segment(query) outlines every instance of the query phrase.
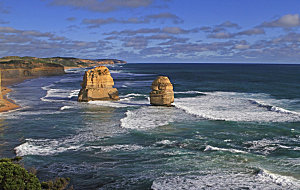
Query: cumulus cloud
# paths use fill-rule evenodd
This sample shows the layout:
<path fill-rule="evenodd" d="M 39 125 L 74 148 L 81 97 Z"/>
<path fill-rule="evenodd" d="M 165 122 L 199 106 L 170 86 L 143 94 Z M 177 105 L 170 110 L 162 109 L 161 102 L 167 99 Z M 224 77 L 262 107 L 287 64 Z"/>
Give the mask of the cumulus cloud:
<path fill-rule="evenodd" d="M 242 35 L 249 36 L 256 35 L 265 34 L 265 31 L 263 29 L 259 28 L 253 28 L 251 29 L 245 30 L 238 32 L 234 33 L 222 32 L 214 33 L 207 36 L 210 38 L 223 39 L 234 38 L 238 36 L 244 36 Z"/>
<path fill-rule="evenodd" d="M 278 19 L 274 20 L 270 22 L 265 22 L 260 25 L 260 27 L 280 27 L 284 28 L 299 27 L 300 25 L 300 18 L 299 14 L 288 14 L 283 16 Z"/>
<path fill-rule="evenodd" d="M 43 32 L 32 30 L 21 30 L 10 27 L 0 27 L 0 56 L 15 55 L 26 56 L 26 55 L 43 57 L 48 56 L 56 56 L 61 55 L 63 56 L 72 54 L 77 55 L 84 52 L 93 50 L 96 54 L 101 48 L 110 49 L 107 45 L 108 43 L 104 41 L 88 42 L 84 41 L 72 40 L 62 36 L 58 36 L 52 33 L 48 32 Z"/>
<path fill-rule="evenodd" d="M 197 28 L 189 29 L 185 29 L 178 27 L 165 27 L 161 29 L 159 28 L 144 28 L 136 30 L 132 30 L 114 31 L 106 33 L 102 33 L 105 35 L 129 35 L 127 36 L 142 34 L 160 33 L 173 34 L 185 34 L 192 33 L 196 33 L 200 30 Z"/>
<path fill-rule="evenodd" d="M 146 19 L 153 20 L 169 20 L 173 21 L 174 25 L 175 24 L 183 23 L 184 21 L 176 15 L 171 13 L 165 12 L 166 13 L 162 13 L 154 14 L 146 16 Z"/>
<path fill-rule="evenodd" d="M 65 19 L 68 21 L 74 21 L 78 19 L 75 17 L 69 17 Z"/>
<path fill-rule="evenodd" d="M 207 36 L 209 38 L 224 39 L 231 38 L 235 37 L 235 35 L 227 32 L 217 32 L 219 33 L 214 33 Z"/>
<path fill-rule="evenodd" d="M 230 21 L 226 21 L 222 23 L 216 26 L 216 27 L 229 28 L 239 28 L 241 27 L 237 24 Z"/>
<path fill-rule="evenodd" d="M 94 28 L 102 26 L 100 25 L 111 24 L 143 24 L 152 22 L 163 21 L 168 21 L 168 20 L 176 24 L 184 22 L 179 18 L 179 17 L 173 14 L 169 13 L 160 13 L 158 14 L 154 14 L 148 15 L 144 17 L 134 17 L 126 19 L 117 19 L 112 17 L 108 18 L 88 19 L 83 19 L 82 24 L 88 25 L 89 28 Z"/>
<path fill-rule="evenodd" d="M 124 8 L 133 8 L 146 7 L 152 4 L 154 0 L 52 0 L 51 5 L 60 6 L 67 6 L 80 9 L 85 9 L 90 11 L 99 12 L 108 12 L 113 11 Z"/>

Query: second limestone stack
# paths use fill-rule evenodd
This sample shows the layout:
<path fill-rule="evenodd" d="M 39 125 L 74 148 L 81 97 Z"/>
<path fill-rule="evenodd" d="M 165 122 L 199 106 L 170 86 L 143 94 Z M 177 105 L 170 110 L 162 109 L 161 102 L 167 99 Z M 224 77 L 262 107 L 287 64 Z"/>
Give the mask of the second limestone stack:
<path fill-rule="evenodd" d="M 150 104 L 158 106 L 171 106 L 171 102 L 172 104 L 174 101 L 174 97 L 173 86 L 170 81 L 168 77 L 164 76 L 159 76 L 153 81 L 152 86 L 152 90 L 150 93 Z"/>

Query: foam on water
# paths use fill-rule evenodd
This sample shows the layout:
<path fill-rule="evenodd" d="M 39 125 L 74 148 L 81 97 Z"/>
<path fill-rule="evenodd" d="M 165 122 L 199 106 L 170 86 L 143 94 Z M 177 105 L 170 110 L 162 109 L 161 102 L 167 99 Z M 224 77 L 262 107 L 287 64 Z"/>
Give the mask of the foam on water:
<path fill-rule="evenodd" d="M 80 89 L 75 89 L 77 90 L 72 90 L 69 95 L 68 98 L 78 97 L 78 95 L 80 91 Z"/>
<path fill-rule="evenodd" d="M 260 170 L 259 174 L 235 173 L 205 173 L 196 176 L 192 175 L 184 176 L 175 176 L 165 177 L 159 178 L 153 181 L 151 188 L 155 190 L 168 190 L 179 189 L 177 190 L 186 189 L 194 190 L 203 189 L 258 189 L 256 190 L 264 189 L 268 190 L 277 189 L 288 189 L 295 190 L 300 188 L 300 181 L 292 177 L 286 176 L 281 175 L 272 173 L 266 170 Z"/>
<path fill-rule="evenodd" d="M 145 106 L 147 107 L 143 107 L 133 110 L 128 110 L 126 113 L 126 117 L 122 119 L 121 120 L 121 127 L 131 129 L 138 129 L 142 130 L 149 129 L 161 126 L 163 126 L 175 121 L 177 116 L 178 116 L 178 112 L 175 108 L 171 107 L 165 107 Z"/>
<path fill-rule="evenodd" d="M 210 93 L 206 92 L 205 96 L 201 96 L 184 98 L 177 98 L 175 102 L 176 107 L 185 111 L 188 113 L 208 119 L 215 120 L 235 121 L 258 122 L 293 122 L 300 121 L 300 113 L 275 106 L 266 104 L 265 102 L 280 102 L 280 100 L 275 100 L 271 98 L 264 94 L 241 93 L 229 92 L 212 92 Z"/>
<path fill-rule="evenodd" d="M 47 102 L 60 102 L 68 100 L 74 97 L 77 97 L 80 90 L 78 89 L 62 89 L 52 88 L 56 85 L 52 84 L 47 86 L 41 87 L 43 90 L 47 91 L 45 96 L 39 99 L 42 101 Z"/>
<path fill-rule="evenodd" d="M 222 151 L 234 153 L 241 153 L 245 154 L 248 152 L 244 151 L 230 148 L 226 149 L 228 148 L 220 148 L 208 145 L 207 145 L 204 150 L 205 151 Z"/>
<path fill-rule="evenodd" d="M 63 110 L 72 109 L 74 107 L 72 106 L 64 106 L 60 108 L 61 112 Z"/>
<path fill-rule="evenodd" d="M 17 156 L 34 155 L 40 155 L 44 156 L 48 155 L 52 155 L 67 151 L 68 150 L 75 150 L 80 148 L 82 146 L 78 145 L 73 145 L 69 144 L 68 146 L 64 146 L 63 142 L 58 140 L 46 139 L 41 140 L 33 139 L 26 139 L 26 142 L 14 148 L 15 151 Z"/>
<path fill-rule="evenodd" d="M 300 142 L 300 138 L 294 137 L 275 137 L 277 138 L 269 139 L 265 138 L 263 139 L 245 142 L 244 143 L 248 148 L 248 150 L 265 155 L 267 155 L 279 149 L 292 150 L 297 150 L 298 146 L 297 146 Z"/>
<path fill-rule="evenodd" d="M 89 104 L 94 105 L 109 107 L 120 108 L 124 108 L 134 106 L 134 105 L 127 103 L 129 102 L 121 101 L 92 101 L 88 102 Z"/>
<path fill-rule="evenodd" d="M 92 146 L 88 147 L 89 151 L 91 149 L 99 149 L 103 152 L 120 151 L 134 151 L 143 149 L 144 147 L 134 144 L 132 145 L 119 145 L 103 146 Z"/>
<path fill-rule="evenodd" d="M 71 73 L 79 73 L 83 71 L 85 69 L 81 68 L 73 68 L 69 69 L 65 69 L 65 73 L 68 73 L 66 74 Z"/>

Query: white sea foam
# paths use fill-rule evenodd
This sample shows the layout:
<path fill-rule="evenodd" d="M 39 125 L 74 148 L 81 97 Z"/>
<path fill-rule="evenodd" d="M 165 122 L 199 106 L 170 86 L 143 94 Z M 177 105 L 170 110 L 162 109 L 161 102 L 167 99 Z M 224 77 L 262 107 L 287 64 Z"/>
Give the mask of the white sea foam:
<path fill-rule="evenodd" d="M 104 152 L 118 151 L 122 150 L 120 151 L 133 151 L 140 150 L 144 148 L 143 146 L 132 144 L 134 145 L 119 145 L 103 146 L 92 146 L 88 147 L 89 150 L 94 149 L 99 149 Z"/>
<path fill-rule="evenodd" d="M 273 173 L 267 170 L 260 170 L 260 171 L 257 176 L 261 181 L 269 183 L 269 182 L 273 182 L 273 183 L 278 185 L 280 187 L 289 187 L 289 189 L 299 189 L 300 187 L 300 181 L 294 178 L 289 176 L 285 176 Z"/>
<path fill-rule="evenodd" d="M 107 107 L 122 108 L 134 106 L 134 105 L 127 103 L 129 102 L 121 101 L 91 101 L 87 103 L 89 103 L 89 104 L 101 106 Z"/>
<path fill-rule="evenodd" d="M 190 91 L 178 92 L 174 91 L 174 94 L 203 94 L 206 92 L 194 91 Z"/>
<path fill-rule="evenodd" d="M 83 71 L 85 69 L 81 68 L 73 68 L 71 69 L 65 69 L 65 73 L 78 73 Z"/>
<path fill-rule="evenodd" d="M 275 174 L 265 170 L 261 170 L 257 175 L 249 174 L 243 172 L 239 173 L 235 172 L 227 173 L 218 172 L 220 173 L 204 173 L 200 175 L 194 176 L 189 175 L 187 176 L 170 176 L 159 178 L 153 181 L 151 189 L 156 190 L 168 190 L 179 189 L 177 190 L 185 189 L 194 190 L 203 189 L 207 189 L 211 190 L 216 189 L 256 189 L 258 190 L 263 189 L 267 190 L 280 189 L 288 189 L 295 190 L 300 188 L 300 181 L 292 177 Z"/>
<path fill-rule="evenodd" d="M 159 126 L 163 126 L 168 124 L 174 121 L 178 115 L 178 111 L 175 108 L 171 107 L 154 107 L 148 106 L 150 107 L 143 107 L 133 110 L 128 110 L 126 113 L 126 117 L 122 119 L 121 120 L 121 127 L 125 128 L 134 129 L 142 129 L 142 130 L 154 128 Z"/>
<path fill-rule="evenodd" d="M 80 89 L 75 89 L 77 90 L 72 90 L 69 95 L 68 98 L 78 97 L 78 95 L 80 91 Z"/>
<path fill-rule="evenodd" d="M 220 148 L 208 145 L 207 145 L 204 150 L 205 151 L 222 151 L 234 153 L 241 153 L 245 154 L 248 152 L 244 151 L 230 148 L 226 149 L 228 148 Z"/>
<path fill-rule="evenodd" d="M 175 102 L 176 107 L 185 111 L 190 114 L 213 120 L 240 121 L 253 122 L 291 122 L 300 121 L 300 113 L 292 111 L 271 105 L 266 104 L 260 99 L 264 98 L 266 101 L 271 98 L 264 94 L 239 93 L 231 92 L 213 92 L 209 93 L 205 93 L 205 96 L 201 96 L 184 98 L 177 98 Z M 274 99 L 270 101 L 275 102 Z"/>
<path fill-rule="evenodd" d="M 57 140 L 46 139 L 40 140 L 30 139 L 26 139 L 26 142 L 14 148 L 15 151 L 17 156 L 34 155 L 43 155 L 43 156 L 47 155 L 51 155 L 67 151 L 68 150 L 75 150 L 80 148 L 80 145 L 73 145 L 65 146 L 61 146 L 61 142 Z"/>
<path fill-rule="evenodd" d="M 295 150 L 295 144 L 299 143 L 300 141 L 300 139 L 296 138 L 288 137 L 276 137 L 278 138 L 270 139 L 266 139 L 266 138 L 258 140 L 250 141 L 243 143 L 246 145 L 247 145 L 249 150 L 254 152 L 262 154 L 267 155 L 278 149 L 282 149 Z"/>
<path fill-rule="evenodd" d="M 64 106 L 60 108 L 61 111 L 64 110 L 70 109 L 74 107 L 72 106 Z"/>
<path fill-rule="evenodd" d="M 51 88 L 54 87 L 54 84 L 52 84 L 47 86 L 41 87 L 42 89 L 47 91 L 45 96 L 39 99 L 43 100 L 41 101 L 52 102 L 57 102 L 66 101 L 66 99 L 70 99 L 74 97 L 77 97 L 80 90 L 78 89 L 73 89 L 75 90 L 69 89 L 61 89 Z"/>
<path fill-rule="evenodd" d="M 176 143 L 176 141 L 165 140 L 159 141 L 154 144 L 161 145 L 171 145 L 175 143 Z"/>

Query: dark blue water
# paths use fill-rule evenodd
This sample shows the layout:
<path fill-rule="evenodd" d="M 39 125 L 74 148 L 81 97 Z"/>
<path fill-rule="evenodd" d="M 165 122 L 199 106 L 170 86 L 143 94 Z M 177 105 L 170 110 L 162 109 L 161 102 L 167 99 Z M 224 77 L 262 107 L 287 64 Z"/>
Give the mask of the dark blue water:
<path fill-rule="evenodd" d="M 0 148 L 1 157 L 24 156 L 23 162 L 26 167 L 35 167 L 41 180 L 51 179 L 57 176 L 70 177 L 75 189 L 231 189 L 300 189 L 300 65 L 262 65 L 208 64 L 129 64 L 109 66 L 121 99 L 119 102 L 97 102 L 80 103 L 76 101 L 85 69 L 69 69 L 66 75 L 35 79 L 13 86 L 14 92 L 9 95 L 21 105 L 22 109 L 1 115 Z M 175 99 L 174 107 L 153 107 L 149 105 L 149 95 L 151 83 L 159 75 L 167 75 L 174 85 Z"/>

